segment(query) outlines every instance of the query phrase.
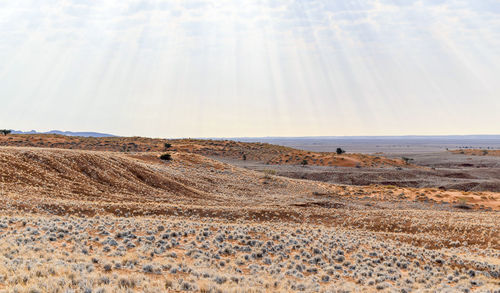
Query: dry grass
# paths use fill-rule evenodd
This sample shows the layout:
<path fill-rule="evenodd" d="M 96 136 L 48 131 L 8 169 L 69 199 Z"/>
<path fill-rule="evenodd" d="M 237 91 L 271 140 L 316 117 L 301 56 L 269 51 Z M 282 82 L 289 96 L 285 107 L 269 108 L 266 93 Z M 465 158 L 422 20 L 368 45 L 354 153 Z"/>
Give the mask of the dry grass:
<path fill-rule="evenodd" d="M 122 292 L 137 291 L 152 292 L 177 291 L 232 292 L 304 291 L 313 292 L 357 291 L 493 290 L 500 286 L 500 249 L 499 194 L 490 192 L 467 192 L 376 186 L 341 186 L 304 180 L 298 180 L 242 169 L 191 153 L 171 150 L 173 161 L 165 162 L 158 159 L 159 152 L 132 153 L 123 152 L 11 147 L 0 147 L 0 164 L 3 192 L 0 197 L 0 292 Z M 456 208 L 457 204 L 467 204 L 471 209 Z"/>
<path fill-rule="evenodd" d="M 109 292 L 143 291 L 148 292 L 161 292 L 166 289 L 185 291 L 224 292 L 305 291 L 324 292 L 336 289 L 375 291 L 381 287 L 388 289 L 422 290 L 432 288 L 439 290 L 450 289 L 456 290 L 478 288 L 484 291 L 498 287 L 500 268 L 498 250 L 490 248 L 478 249 L 471 243 L 465 245 L 458 240 L 448 248 L 435 249 L 411 244 L 388 237 L 386 233 L 377 233 L 356 229 L 310 224 L 272 223 L 249 221 L 229 222 L 210 219 L 198 220 L 175 217 L 138 217 L 130 218 L 105 216 L 88 218 L 41 215 L 22 215 L 14 213 L 0 218 L 5 227 L 0 230 L 0 284 L 10 291 L 28 292 L 33 289 L 42 292 L 86 291 Z"/>

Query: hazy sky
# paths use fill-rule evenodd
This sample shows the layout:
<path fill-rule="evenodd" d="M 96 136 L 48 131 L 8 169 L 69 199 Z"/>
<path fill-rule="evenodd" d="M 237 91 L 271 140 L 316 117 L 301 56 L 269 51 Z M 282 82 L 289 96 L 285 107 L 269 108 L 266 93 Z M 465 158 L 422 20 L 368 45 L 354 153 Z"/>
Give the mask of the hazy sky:
<path fill-rule="evenodd" d="M 444 134 L 500 134 L 500 0 L 424 0 L 372 1 L 308 0 L 260 1 L 240 0 L 102 1 L 80 0 L 0 0 L 0 128 L 50 130 L 97 131 L 125 135 L 164 137 L 355 135 Z"/>

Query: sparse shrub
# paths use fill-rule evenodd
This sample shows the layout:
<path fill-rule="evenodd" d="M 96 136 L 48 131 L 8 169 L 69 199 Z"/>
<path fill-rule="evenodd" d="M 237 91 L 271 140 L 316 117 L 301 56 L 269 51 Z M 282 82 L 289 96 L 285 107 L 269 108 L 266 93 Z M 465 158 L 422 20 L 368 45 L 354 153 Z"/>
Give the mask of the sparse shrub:
<path fill-rule="evenodd" d="M 142 269 L 143 269 L 143 272 L 148 273 L 153 273 L 154 268 L 153 267 L 152 265 L 144 265 Z"/>
<path fill-rule="evenodd" d="M 192 287 L 192 285 L 188 282 L 183 282 L 181 285 L 181 289 L 185 291 L 191 291 Z"/>
<path fill-rule="evenodd" d="M 456 205 L 455 204 L 455 208 L 463 209 L 465 210 L 472 209 L 472 207 L 466 203 L 462 203 L 464 202 L 460 203 Z"/>
<path fill-rule="evenodd" d="M 171 148 L 172 145 L 169 143 L 165 143 L 164 146 L 165 149 L 167 149 Z"/>
<path fill-rule="evenodd" d="M 112 269 L 112 268 L 111 264 L 107 264 L 103 266 L 104 271 L 106 272 L 110 272 Z"/>
<path fill-rule="evenodd" d="M 136 285 L 135 280 L 131 279 L 121 278 L 118 282 L 118 286 L 121 288 L 127 289 L 128 288 L 134 288 Z"/>
<path fill-rule="evenodd" d="M 277 174 L 276 170 L 269 169 L 266 169 L 262 171 L 267 175 L 275 175 Z"/>
<path fill-rule="evenodd" d="M 168 153 L 164 153 L 166 154 L 162 154 L 160 157 L 161 160 L 168 161 L 172 160 L 172 156 Z"/>
<path fill-rule="evenodd" d="M 410 161 L 411 163 L 414 159 L 406 157 L 402 157 L 402 160 L 406 163 L 404 164 L 408 164 L 406 165 L 410 164 Z"/>
<path fill-rule="evenodd" d="M 302 166 L 306 166 L 308 163 L 309 162 L 305 159 L 303 159 L 301 163 Z"/>
<path fill-rule="evenodd" d="M 228 279 L 224 276 L 219 276 L 215 277 L 214 281 L 218 284 L 220 285 L 221 284 L 225 283 L 227 280 Z"/>
<path fill-rule="evenodd" d="M 339 148 L 336 149 L 336 153 L 339 155 L 343 154 L 344 152 L 345 154 L 345 150 L 343 150 L 343 149 L 339 147 Z"/>
<path fill-rule="evenodd" d="M 5 129 L 1 129 L 0 132 L 1 133 L 5 136 L 11 133 L 11 130 Z"/>
<path fill-rule="evenodd" d="M 99 279 L 97 283 L 100 285 L 107 285 L 111 282 L 110 281 L 109 277 L 105 276 L 104 276 L 100 278 Z"/>

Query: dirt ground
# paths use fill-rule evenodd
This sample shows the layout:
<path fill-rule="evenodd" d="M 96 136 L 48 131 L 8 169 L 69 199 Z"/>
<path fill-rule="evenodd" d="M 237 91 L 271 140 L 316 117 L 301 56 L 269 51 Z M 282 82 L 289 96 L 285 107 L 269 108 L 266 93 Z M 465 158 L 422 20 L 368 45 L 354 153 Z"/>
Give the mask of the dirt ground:
<path fill-rule="evenodd" d="M 370 185 L 374 184 L 387 185 L 393 185 L 402 187 L 437 188 L 444 190 L 483 191 L 491 191 L 500 192 L 500 157 L 492 156 L 478 156 L 447 152 L 439 152 L 397 155 L 397 157 L 407 157 L 412 159 L 411 164 L 414 166 L 400 166 L 383 168 L 361 167 L 356 168 L 348 167 L 341 168 L 337 167 L 308 166 L 292 165 L 271 165 L 253 161 L 246 161 L 215 157 L 216 159 L 250 169 L 260 171 L 271 170 L 282 176 L 341 184 L 360 185 Z M 389 158 L 397 158 L 393 155 L 388 155 Z"/>

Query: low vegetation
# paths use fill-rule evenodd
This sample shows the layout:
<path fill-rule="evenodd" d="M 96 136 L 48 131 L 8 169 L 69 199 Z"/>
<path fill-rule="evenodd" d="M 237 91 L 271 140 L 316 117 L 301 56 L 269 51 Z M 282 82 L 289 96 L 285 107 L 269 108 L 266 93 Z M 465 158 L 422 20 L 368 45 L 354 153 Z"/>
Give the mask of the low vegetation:
<path fill-rule="evenodd" d="M 1 129 L 0 132 L 1 133 L 5 136 L 11 133 L 11 130 L 5 129 Z"/>
<path fill-rule="evenodd" d="M 162 152 L 109 152 L 36 148 L 0 147 L 0 175 L 3 181 L 3 194 L 0 198 L 0 291 L 15 292 L 326 292 L 352 291 L 373 292 L 379 291 L 406 292 L 414 291 L 489 292 L 497 291 L 500 280 L 500 224 L 498 220 L 500 194 L 491 192 L 465 192 L 383 186 L 349 186 L 281 177 L 272 169 L 257 172 L 227 164 L 190 152 L 176 151 L 174 144 L 168 154 L 176 159 L 167 164 L 161 161 Z"/>
<path fill-rule="evenodd" d="M 413 245 L 403 241 L 391 240 L 382 233 L 367 232 L 310 224 L 271 223 L 248 221 L 236 223 L 216 220 L 196 221 L 184 218 L 144 217 L 129 218 L 106 216 L 88 218 L 69 216 L 61 217 L 49 215 L 13 215 L 0 217 L 0 249 L 0 284 L 15 291 L 45 292 L 62 291 L 94 292 L 115 292 L 134 291 L 161 292 L 165 290 L 215 292 L 231 292 L 235 290 L 256 291 L 291 291 L 328 292 L 340 289 L 370 291 L 384 290 L 395 291 L 417 291 L 432 288 L 439 291 L 458 291 L 479 290 L 484 292 L 498 288 L 500 266 L 496 263 L 467 257 L 471 252 L 485 259 L 498 259 L 500 255 L 495 249 L 472 250 L 462 241 L 453 241 L 445 248 L 438 250 Z"/>
<path fill-rule="evenodd" d="M 402 157 L 402 160 L 406 163 L 404 164 L 408 164 L 407 165 L 411 163 L 414 159 L 407 157 Z"/>
<path fill-rule="evenodd" d="M 172 158 L 171 154 L 167 153 L 163 153 L 165 154 L 160 155 L 160 157 L 159 157 L 161 160 L 168 161 L 172 160 Z"/>
<path fill-rule="evenodd" d="M 472 149 L 467 149 L 450 150 L 448 151 L 454 154 L 458 154 L 474 156 L 500 156 L 500 150 L 492 149 Z"/>

